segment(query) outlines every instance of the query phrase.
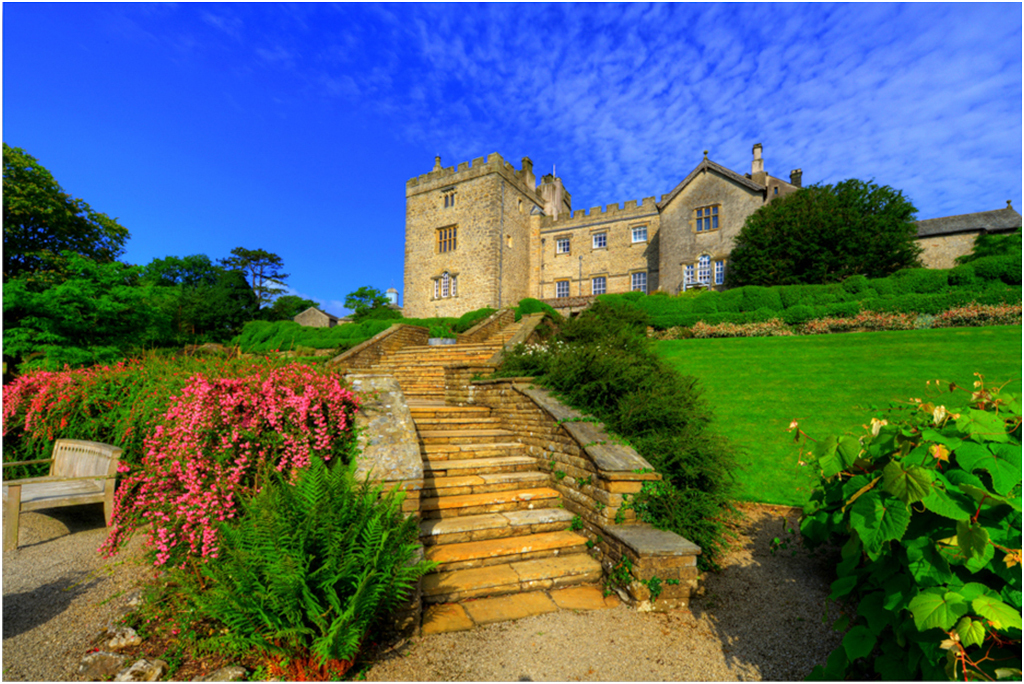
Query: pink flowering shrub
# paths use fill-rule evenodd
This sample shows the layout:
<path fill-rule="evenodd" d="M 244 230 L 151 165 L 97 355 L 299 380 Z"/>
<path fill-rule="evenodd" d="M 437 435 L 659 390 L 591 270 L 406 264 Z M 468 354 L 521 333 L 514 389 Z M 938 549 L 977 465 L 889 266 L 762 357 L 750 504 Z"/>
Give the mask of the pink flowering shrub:
<path fill-rule="evenodd" d="M 937 315 L 932 323 L 932 327 L 936 328 L 949 327 L 961 327 L 995 325 L 1021 325 L 1022 307 L 1020 303 L 1016 304 L 980 305 L 972 303 L 965 306 L 952 309 Z"/>
<path fill-rule="evenodd" d="M 711 338 L 752 337 L 790 336 L 795 333 L 782 321 L 774 318 L 764 322 L 738 324 L 725 322 L 714 325 L 709 325 L 699 321 L 692 328 L 693 337 L 702 339 Z"/>
<path fill-rule="evenodd" d="M 246 377 L 211 379 L 202 374 L 193 375 L 147 439 L 140 467 L 123 466 L 126 476 L 116 492 L 113 524 L 101 551 L 112 554 L 137 528 L 148 525 L 156 564 L 183 567 L 188 560 L 218 557 L 218 523 L 236 517 L 241 499 L 259 488 L 260 472 L 271 467 L 292 478 L 314 458 L 328 461 L 334 458 L 351 459 L 354 447 L 353 416 L 360 402 L 337 375 L 297 363 L 275 368 L 257 364 Z"/>
<path fill-rule="evenodd" d="M 845 318 L 835 318 L 829 317 L 812 320 L 798 327 L 799 334 L 822 334 L 857 331 L 913 330 L 915 326 L 916 314 L 896 313 L 887 313 L 867 311 L 861 311 L 856 316 Z"/>

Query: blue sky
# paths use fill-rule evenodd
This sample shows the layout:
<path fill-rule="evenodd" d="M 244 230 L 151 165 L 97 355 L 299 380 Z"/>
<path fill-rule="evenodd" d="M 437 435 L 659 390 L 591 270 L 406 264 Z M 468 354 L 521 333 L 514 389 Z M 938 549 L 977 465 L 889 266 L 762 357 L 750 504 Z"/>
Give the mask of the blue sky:
<path fill-rule="evenodd" d="M 3 4 L 3 140 L 36 156 L 69 192 L 119 220 L 131 233 L 124 260 L 142 265 L 157 257 L 203 253 L 217 260 L 238 245 L 280 253 L 293 290 L 340 315 L 345 294 L 363 285 L 403 288 L 404 182 L 431 169 L 437 153 L 446 167 L 495 152 L 516 165 L 527 155 L 541 174 L 556 166 L 578 209 L 668 193 L 709 152 L 709 158 L 741 173 L 750 171 L 751 145 L 763 142 L 766 171 L 782 178 L 802 167 L 804 184 L 862 178 L 901 189 L 918 208 L 920 219 L 1022 205 L 1021 4 L 821 4 L 527 5 Z"/>

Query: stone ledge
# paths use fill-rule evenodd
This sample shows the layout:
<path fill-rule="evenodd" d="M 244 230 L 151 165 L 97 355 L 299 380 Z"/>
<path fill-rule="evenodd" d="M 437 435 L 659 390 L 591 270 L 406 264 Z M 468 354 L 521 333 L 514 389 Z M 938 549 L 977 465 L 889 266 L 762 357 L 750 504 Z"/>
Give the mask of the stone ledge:
<path fill-rule="evenodd" d="M 603 528 L 608 534 L 626 546 L 640 557 L 665 556 L 695 556 L 701 554 L 701 547 L 673 532 L 657 529 L 647 523 L 637 523 L 625 525 L 607 525 Z"/>
<path fill-rule="evenodd" d="M 370 476 L 376 481 L 405 483 L 404 489 L 420 489 L 423 479 L 423 462 L 420 454 L 417 435 L 411 413 L 396 379 L 390 376 L 353 373 L 345 376 L 354 391 L 362 396 L 363 404 L 354 421 L 359 431 L 358 442 L 361 453 L 358 457 L 357 476 L 364 477 Z"/>

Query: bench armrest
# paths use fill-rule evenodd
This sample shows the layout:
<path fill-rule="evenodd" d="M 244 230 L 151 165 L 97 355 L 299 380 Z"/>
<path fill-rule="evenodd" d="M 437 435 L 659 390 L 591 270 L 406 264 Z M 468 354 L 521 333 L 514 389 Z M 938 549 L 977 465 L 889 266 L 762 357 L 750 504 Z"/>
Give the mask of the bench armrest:
<path fill-rule="evenodd" d="M 91 476 L 65 477 L 52 477 L 46 476 L 31 478 L 12 480 L 3 480 L 3 485 L 17 485 L 58 482 L 82 481 L 115 479 L 117 475 L 93 475 Z"/>
<path fill-rule="evenodd" d="M 34 464 L 49 463 L 54 462 L 52 458 L 48 459 L 43 459 L 24 461 L 12 462 L 8 462 L 2 463 L 3 467 L 25 465 Z"/>

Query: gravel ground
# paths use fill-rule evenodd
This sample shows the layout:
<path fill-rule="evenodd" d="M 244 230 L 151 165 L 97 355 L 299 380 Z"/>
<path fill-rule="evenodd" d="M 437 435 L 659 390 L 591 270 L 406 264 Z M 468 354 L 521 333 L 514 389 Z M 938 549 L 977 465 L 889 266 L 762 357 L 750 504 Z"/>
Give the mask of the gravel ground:
<path fill-rule="evenodd" d="M 475 681 L 802 680 L 840 642 L 840 636 L 823 625 L 833 558 L 808 554 L 791 538 L 789 548 L 772 555 L 768 546 L 772 537 L 785 537 L 781 518 L 786 512 L 795 527 L 796 512 L 768 506 L 741 506 L 746 516 L 740 527 L 742 534 L 725 560 L 723 572 L 706 575 L 704 595 L 692 601 L 692 613 L 640 614 L 625 607 L 589 612 L 563 611 L 459 633 L 420 637 L 373 655 L 361 674 L 371 681 Z M 3 553 L 3 680 L 73 680 L 78 662 L 107 623 L 125 612 L 128 600 L 140 581 L 151 575 L 151 569 L 130 559 L 139 557 L 142 539 L 136 538 L 127 552 L 106 561 L 95 552 L 104 537 L 102 511 L 82 507 L 22 515 L 22 548 Z"/>
<path fill-rule="evenodd" d="M 3 679 L 9 681 L 38 681 L 73 680 L 79 661 L 108 622 L 127 611 L 127 603 L 139 583 L 153 572 L 137 561 L 142 544 L 141 536 L 133 539 L 127 551 L 105 560 L 96 552 L 106 535 L 101 504 L 23 513 L 20 519 L 20 548 L 3 552 L 3 640 L 2 657 Z"/>

